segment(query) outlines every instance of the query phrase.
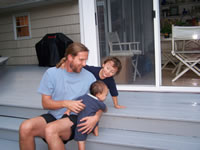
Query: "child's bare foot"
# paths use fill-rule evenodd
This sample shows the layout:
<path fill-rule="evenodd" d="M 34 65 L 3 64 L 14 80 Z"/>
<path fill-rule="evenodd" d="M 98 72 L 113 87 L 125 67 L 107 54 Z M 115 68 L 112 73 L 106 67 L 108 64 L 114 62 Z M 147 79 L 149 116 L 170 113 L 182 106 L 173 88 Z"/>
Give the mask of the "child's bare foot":
<path fill-rule="evenodd" d="M 95 136 L 98 136 L 99 134 L 98 130 L 98 126 L 96 126 L 93 132 L 94 137 Z"/>

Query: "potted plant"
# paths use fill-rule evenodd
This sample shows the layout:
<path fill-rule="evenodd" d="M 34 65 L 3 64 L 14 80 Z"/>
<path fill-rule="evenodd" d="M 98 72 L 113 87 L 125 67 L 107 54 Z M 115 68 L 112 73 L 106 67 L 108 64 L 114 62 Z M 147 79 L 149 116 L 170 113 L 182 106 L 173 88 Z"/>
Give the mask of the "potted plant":
<path fill-rule="evenodd" d="M 167 22 L 166 20 L 161 28 L 161 32 L 164 36 L 165 38 L 169 38 L 169 36 L 172 32 L 172 25 L 167 19 Z"/>

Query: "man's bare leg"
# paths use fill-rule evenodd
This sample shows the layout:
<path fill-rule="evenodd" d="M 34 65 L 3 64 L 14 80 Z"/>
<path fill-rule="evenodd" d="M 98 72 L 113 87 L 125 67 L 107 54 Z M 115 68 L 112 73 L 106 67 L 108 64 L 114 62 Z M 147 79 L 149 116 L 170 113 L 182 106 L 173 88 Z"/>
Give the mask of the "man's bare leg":
<path fill-rule="evenodd" d="M 78 141 L 78 150 L 85 150 L 85 141 Z"/>
<path fill-rule="evenodd" d="M 73 124 L 74 123 L 70 121 L 69 118 L 62 118 L 64 119 L 57 120 L 48 124 L 45 130 L 45 138 L 48 144 L 49 148 L 49 150 L 65 150 L 65 146 L 63 142 L 63 140 L 68 140 L 70 137 L 72 132 L 71 131 L 71 127 Z"/>
<path fill-rule="evenodd" d="M 35 118 L 31 118 L 33 119 L 26 120 L 20 125 L 19 134 L 19 140 L 20 150 L 35 150 L 35 139 L 34 141 L 35 136 L 45 137 L 44 136 L 44 130 L 47 124 L 45 120 L 41 117 L 37 117 Z"/>

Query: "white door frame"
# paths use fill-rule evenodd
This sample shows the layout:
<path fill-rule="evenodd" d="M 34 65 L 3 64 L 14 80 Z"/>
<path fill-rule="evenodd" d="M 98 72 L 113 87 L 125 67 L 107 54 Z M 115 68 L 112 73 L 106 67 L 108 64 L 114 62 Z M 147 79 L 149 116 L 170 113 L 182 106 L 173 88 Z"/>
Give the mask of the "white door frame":
<path fill-rule="evenodd" d="M 79 0 L 80 25 L 81 42 L 86 45 L 89 49 L 90 50 L 88 62 L 89 65 L 100 66 L 99 48 L 98 41 L 98 29 L 96 23 L 96 0 Z M 155 55 L 155 76 L 156 84 L 152 86 L 152 85 L 146 86 L 148 85 L 117 85 L 117 89 L 123 91 L 147 91 L 166 92 L 194 92 L 199 93 L 200 91 L 200 87 L 181 87 L 161 86 L 162 81 L 161 66 L 161 53 L 160 48 L 161 50 L 160 41 L 160 21 L 159 4 L 159 0 L 153 0 L 153 10 L 155 11 L 154 26 L 154 35 Z"/>
<path fill-rule="evenodd" d="M 99 49 L 98 41 L 98 37 L 97 39 L 98 34 L 97 31 L 98 33 L 96 22 L 96 5 L 95 0 L 86 0 L 88 1 L 83 0 L 79 0 L 79 6 L 80 24 L 80 29 L 81 43 L 83 43 L 89 50 L 89 56 L 87 64 L 97 66 L 95 65 L 99 65 L 100 60 L 98 47 Z"/>

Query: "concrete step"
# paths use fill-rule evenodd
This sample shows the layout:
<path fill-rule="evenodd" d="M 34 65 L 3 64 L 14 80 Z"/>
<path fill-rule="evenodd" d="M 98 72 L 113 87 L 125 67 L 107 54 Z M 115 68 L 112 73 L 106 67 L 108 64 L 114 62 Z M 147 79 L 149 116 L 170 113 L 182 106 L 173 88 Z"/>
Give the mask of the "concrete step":
<path fill-rule="evenodd" d="M 4 105 L 0 105 L 0 116 L 8 116 L 13 117 L 22 118 L 26 119 L 35 117 L 48 112 L 46 111 L 48 110 L 45 110 L 41 108 L 34 108 L 30 106 L 28 107 L 12 106 Z"/>
<path fill-rule="evenodd" d="M 99 133 L 101 134 L 97 137 L 92 136 L 92 133 L 88 138 L 88 143 L 90 142 L 94 142 L 99 145 L 99 144 L 106 145 L 105 148 L 101 146 L 101 149 L 109 149 L 107 145 L 113 145 L 114 149 L 120 149 L 118 150 L 125 149 L 154 149 L 159 150 L 157 149 L 170 150 L 185 150 L 200 149 L 200 138 L 194 137 L 183 136 L 179 136 L 163 134 L 158 134 L 147 132 L 139 132 L 124 130 L 120 130 L 104 128 L 101 128 Z M 99 148 L 100 146 L 95 145 Z"/>
<path fill-rule="evenodd" d="M 190 114 L 184 114 L 184 119 L 179 113 L 181 112 L 173 112 L 174 116 L 170 116 L 171 111 L 156 110 L 156 108 L 153 110 L 149 108 L 143 109 L 145 108 L 137 108 L 133 105 L 129 105 L 130 108 L 129 108 L 118 110 L 110 106 L 108 112 L 103 114 L 99 124 L 100 127 L 105 128 L 121 129 L 126 130 L 137 131 L 157 133 L 170 134 L 188 136 L 195 136 L 200 137 L 200 118 L 191 118 Z M 47 112 L 47 110 L 44 110 L 40 108 L 15 107 L 13 106 L 4 106 L 0 105 L 0 115 L 3 116 L 7 116 L 23 118 L 30 118 L 35 117 Z"/>
<path fill-rule="evenodd" d="M 0 150 L 19 150 L 19 145 L 18 141 L 14 141 L 2 139 L 0 139 Z"/>
<path fill-rule="evenodd" d="M 181 150 L 200 150 L 200 137 L 180 136 L 164 134 L 160 134 L 147 132 L 140 132 L 125 130 L 121 130 L 105 128 L 100 128 L 99 132 L 99 136 L 96 137 L 91 134 L 88 137 L 86 147 L 89 150 L 98 150 L 102 149 L 107 150 L 122 150 L 120 149 L 127 150 Z M 24 119 L 15 118 L 7 117 L 0 117 L 0 143 L 5 143 L 2 141 L 6 141 L 5 144 L 0 145 L 7 147 L 6 150 L 18 150 L 17 143 L 18 145 L 18 130 L 19 126 Z M 37 150 L 44 149 L 42 150 L 47 150 L 47 144 L 42 141 L 41 139 L 37 138 L 36 140 Z M 74 150 L 77 146 L 76 142 L 73 141 L 65 146 L 70 150 Z"/>
<path fill-rule="evenodd" d="M 120 105 L 124 105 L 128 108 L 124 109 L 115 109 L 113 106 L 112 101 L 110 97 L 106 100 L 106 104 L 108 107 L 108 112 L 104 114 L 100 122 L 100 126 L 105 128 L 109 128 L 129 130 L 138 131 L 158 133 L 179 135 L 188 136 L 196 136 L 200 137 L 200 101 L 199 94 L 189 93 L 167 93 L 145 92 L 120 92 L 118 97 Z"/>
<path fill-rule="evenodd" d="M 0 139 L 0 150 L 20 150 L 19 145 L 19 141 L 15 141 L 11 140 Z M 48 150 L 48 148 L 47 144 L 45 144 L 42 140 L 37 138 L 36 141 L 36 150 Z"/>
<path fill-rule="evenodd" d="M 108 114 L 103 115 L 100 121 L 99 126 L 104 128 L 108 128 L 119 129 L 135 131 L 150 132 L 162 134 L 170 134 L 188 136 L 195 136 L 200 137 L 200 122 L 196 121 L 192 121 L 188 119 L 182 120 L 175 120 L 171 118 L 157 118 L 154 116 L 148 117 L 144 117 L 131 115 L 107 113 Z"/>

